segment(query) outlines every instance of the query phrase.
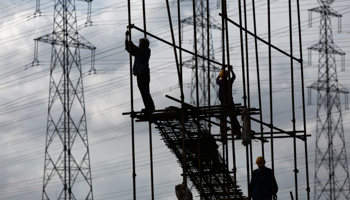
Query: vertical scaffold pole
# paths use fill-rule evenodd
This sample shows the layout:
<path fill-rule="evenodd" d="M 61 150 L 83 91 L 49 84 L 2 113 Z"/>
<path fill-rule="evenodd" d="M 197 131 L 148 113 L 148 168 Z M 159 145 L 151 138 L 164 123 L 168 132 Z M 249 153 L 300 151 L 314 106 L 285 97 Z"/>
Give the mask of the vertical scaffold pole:
<path fill-rule="evenodd" d="M 305 88 L 304 83 L 303 61 L 302 40 L 301 30 L 300 13 L 300 7 L 299 0 L 296 0 L 297 5 L 297 9 L 298 29 L 299 46 L 300 58 L 300 67 L 301 83 L 302 105 L 305 109 L 305 98 L 304 89 Z M 304 138 L 304 146 L 305 156 L 306 176 L 306 186 L 307 196 L 307 200 L 310 200 L 310 193 L 309 180 L 308 161 L 308 150 L 307 145 L 306 126 L 306 114 L 304 108 L 303 110 L 303 114 L 302 112 L 303 118 Z"/>
<path fill-rule="evenodd" d="M 260 79 L 260 75 L 259 56 L 258 45 L 257 32 L 256 19 L 255 0 L 252 0 L 253 23 L 254 29 L 254 34 L 255 58 L 256 62 L 257 80 L 258 96 L 259 110 L 260 108 L 259 117 L 259 118 L 261 122 L 263 118 L 262 115 L 262 99 L 261 94 Z M 265 153 L 263 136 L 263 124 L 261 123 L 260 122 L 261 141 L 261 156 L 264 157 L 265 157 Z M 253 154 L 252 144 L 250 144 L 250 170 L 251 168 L 250 172 L 247 172 L 247 174 L 252 174 L 254 167 L 253 169 L 254 164 L 253 166 L 254 161 Z M 250 198 L 251 191 L 250 190 L 249 183 L 250 179 L 248 177 L 247 181 L 248 187 L 248 197 Z"/>
<path fill-rule="evenodd" d="M 134 105 L 133 98 L 134 100 L 133 93 L 133 87 L 132 60 L 132 56 L 130 52 L 129 55 L 129 65 L 130 85 L 130 100 L 131 118 L 131 133 L 132 153 L 132 169 L 133 189 L 133 200 L 136 200 L 136 172 L 135 153 L 135 146 L 134 141 L 135 141 L 134 122 Z M 131 5 L 130 0 L 128 0 L 128 29 L 129 33 L 128 38 L 130 42 L 131 40 L 131 25 L 132 27 L 131 20 Z M 130 50 L 130 45 L 129 48 Z"/>
<path fill-rule="evenodd" d="M 194 50 L 195 68 L 196 86 L 196 106 L 199 107 L 199 86 L 198 69 L 198 63 L 197 52 L 198 54 L 197 45 L 197 38 L 196 40 L 197 32 L 197 24 L 196 9 L 195 0 L 192 0 L 193 12 L 193 18 L 194 36 Z"/>
<path fill-rule="evenodd" d="M 290 56 L 291 54 L 290 61 L 290 71 L 291 81 L 291 85 L 292 113 L 293 133 L 293 142 L 294 162 L 294 169 L 295 189 L 295 194 L 296 200 L 298 199 L 298 176 L 297 161 L 296 132 L 296 124 L 295 113 L 295 106 L 294 97 L 295 99 L 294 90 L 294 70 L 293 51 L 293 32 L 292 13 L 292 9 L 291 0 L 288 1 L 289 15 L 289 28 L 290 48 Z"/>
<path fill-rule="evenodd" d="M 247 88 L 247 92 L 245 89 L 245 75 L 243 78 L 244 84 L 243 82 L 244 88 L 243 87 L 244 97 L 243 95 L 244 104 L 245 108 L 250 108 L 250 85 L 249 60 L 248 33 L 249 32 L 245 31 L 245 37 L 244 35 L 245 41 L 245 54 L 246 64 L 245 62 L 246 70 L 246 77 L 247 85 L 246 83 Z M 247 182 L 248 194 L 249 192 L 250 173 L 249 166 L 249 159 L 251 159 L 252 153 L 252 149 L 251 145 L 247 145 L 246 148 L 246 160 L 247 178 Z M 247 31 L 248 29 L 247 20 L 247 8 L 246 1 L 243 1 L 244 13 L 244 27 Z M 244 72 L 244 64 L 242 67 L 242 72 Z M 242 56 L 242 63 L 244 63 L 244 59 Z M 241 42 L 243 42 L 243 38 L 241 38 Z M 250 152 L 250 156 L 249 157 L 249 152 Z M 241 24 L 240 24 L 241 26 L 243 25 Z M 249 150 L 250 147 L 250 151 Z"/>
<path fill-rule="evenodd" d="M 150 157 L 150 167 L 151 185 L 151 199 L 154 200 L 154 181 L 153 164 L 153 153 L 152 136 L 152 126 L 150 121 L 149 124 L 149 135 Z M 142 0 L 142 6 L 143 16 L 143 20 L 144 38 L 147 38 L 147 28 L 146 13 L 146 9 L 145 0 Z"/>
<path fill-rule="evenodd" d="M 185 124 L 184 107 L 183 105 L 184 101 L 183 84 L 182 73 L 182 69 L 179 63 L 177 53 L 175 39 L 172 22 L 171 17 L 169 2 L 170 1 L 166 0 L 167 9 L 168 13 L 168 17 L 170 28 L 171 33 L 172 43 L 176 65 L 178 77 L 180 88 L 181 98 L 182 118 L 181 125 L 182 123 L 182 136 L 183 142 L 182 140 L 183 146 L 183 164 L 184 162 L 183 169 L 183 183 L 186 189 L 187 186 L 186 171 L 186 156 L 185 151 L 186 153 L 185 138 Z M 178 18 L 179 22 L 180 22 L 180 4 L 178 0 Z M 181 34 L 180 30 L 179 28 L 179 39 L 180 47 L 181 47 Z M 180 49 L 180 60 L 182 60 L 181 48 Z M 180 23 L 179 23 L 179 27 L 180 29 Z"/>
<path fill-rule="evenodd" d="M 149 122 L 149 138 L 150 154 L 150 168 L 151 184 L 151 199 L 154 200 L 154 181 L 153 164 L 153 152 L 152 135 L 152 129 L 151 122 Z"/>
<path fill-rule="evenodd" d="M 271 44 L 271 4 L 270 0 L 267 0 L 267 4 L 268 22 L 268 53 L 269 73 L 269 91 L 270 111 L 270 129 L 271 135 L 270 133 L 271 147 L 271 160 L 272 176 L 274 176 L 274 147 L 273 128 L 273 124 L 274 120 L 273 115 L 273 101 L 272 82 L 272 54 L 271 49 L 272 51 Z"/>

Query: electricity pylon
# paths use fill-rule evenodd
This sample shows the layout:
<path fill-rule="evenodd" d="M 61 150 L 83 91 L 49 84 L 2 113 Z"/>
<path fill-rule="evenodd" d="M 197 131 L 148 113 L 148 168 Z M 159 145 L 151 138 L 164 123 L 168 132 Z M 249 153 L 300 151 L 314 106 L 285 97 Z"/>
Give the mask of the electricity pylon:
<path fill-rule="evenodd" d="M 317 101 L 316 141 L 315 166 L 314 195 L 314 199 L 326 199 L 330 200 L 341 199 L 349 199 L 350 184 L 346 151 L 345 139 L 344 135 L 341 104 L 340 101 L 340 93 L 348 94 L 348 92 L 338 81 L 336 67 L 335 54 L 343 56 L 346 54 L 333 42 L 331 23 L 331 17 L 336 17 L 338 18 L 343 17 L 329 6 L 335 1 L 333 0 L 318 0 L 320 7 L 315 8 L 308 10 L 311 12 L 316 12 L 321 14 L 320 25 L 320 41 L 307 49 L 312 50 L 319 51 L 318 76 L 318 81 L 309 86 L 309 89 L 316 89 L 318 94 Z"/>
<path fill-rule="evenodd" d="M 189 60 L 184 62 L 183 65 L 184 66 L 192 69 L 191 88 L 191 99 L 190 101 L 192 105 L 208 106 L 208 98 L 210 98 L 208 95 L 208 82 L 210 87 L 214 88 L 215 92 L 217 87 L 215 82 L 216 78 L 216 72 L 222 69 L 217 67 L 213 64 L 208 65 L 207 60 L 201 58 L 197 58 L 198 77 L 198 85 L 196 83 L 196 77 L 195 58 L 194 56 Z M 195 0 L 195 10 L 196 30 L 197 52 L 198 54 L 211 60 L 215 60 L 212 36 L 211 29 L 216 29 L 221 30 L 221 28 L 213 22 L 213 20 L 209 15 L 209 21 L 207 15 L 207 8 L 206 1 L 202 0 Z M 194 20 L 192 16 L 183 20 L 182 19 L 182 23 L 190 25 L 194 25 Z M 198 103 L 196 96 L 196 88 L 198 86 Z M 212 72 L 208 80 L 208 69 Z M 209 34 L 207 34 L 207 28 L 209 25 Z"/>
<path fill-rule="evenodd" d="M 42 200 L 54 199 L 80 199 L 93 200 L 92 180 L 86 119 L 82 72 L 80 53 L 80 48 L 92 50 L 94 56 L 95 47 L 79 35 L 77 28 L 76 11 L 75 0 L 56 0 L 54 7 L 54 16 L 53 29 L 52 33 L 43 36 L 35 39 L 35 47 L 34 62 L 38 62 L 38 42 L 43 42 L 51 44 L 51 59 L 48 110 L 44 170 Z M 37 12 L 40 12 L 39 8 L 40 2 L 37 1 Z M 92 0 L 86 0 L 89 4 Z"/>

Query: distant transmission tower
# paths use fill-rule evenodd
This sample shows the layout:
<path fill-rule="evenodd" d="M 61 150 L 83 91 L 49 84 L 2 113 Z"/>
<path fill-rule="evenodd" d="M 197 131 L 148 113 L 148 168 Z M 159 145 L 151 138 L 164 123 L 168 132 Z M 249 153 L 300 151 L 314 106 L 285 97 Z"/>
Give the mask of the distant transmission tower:
<path fill-rule="evenodd" d="M 335 53 L 344 57 L 345 54 L 333 41 L 331 22 L 331 17 L 336 17 L 338 18 L 343 17 L 330 7 L 334 0 L 318 0 L 320 7 L 314 8 L 309 10 L 310 12 L 316 12 L 321 14 L 320 25 L 320 41 L 307 49 L 314 50 L 319 52 L 318 77 L 318 81 L 309 86 L 309 96 L 311 92 L 310 89 L 318 90 L 317 105 L 316 140 L 315 167 L 314 194 L 314 199 L 325 199 L 329 200 L 344 199 L 349 199 L 350 184 L 343 125 L 341 104 L 340 101 L 340 93 L 348 94 L 348 92 L 338 81 L 336 68 Z"/>
<path fill-rule="evenodd" d="M 216 71 L 219 71 L 222 67 L 218 68 L 213 65 L 209 67 L 206 59 L 197 58 L 198 74 L 198 87 L 199 99 L 197 103 L 197 97 L 196 90 L 197 86 L 196 82 L 196 78 L 195 57 L 191 57 L 193 58 L 183 63 L 184 66 L 192 69 L 191 88 L 191 99 L 190 101 L 192 105 L 208 106 L 208 98 L 210 98 L 208 95 L 208 82 L 210 86 L 216 90 Z M 195 6 L 196 18 L 195 16 L 196 24 L 196 36 L 195 40 L 197 41 L 197 53 L 211 60 L 215 60 L 211 30 L 212 29 L 216 29 L 221 30 L 221 27 L 214 24 L 212 19 L 207 17 L 207 8 L 206 1 L 202 0 L 195 0 Z M 190 25 L 194 25 L 194 20 L 192 16 L 183 20 L 181 22 Z M 210 79 L 208 79 L 208 70 L 212 70 L 211 71 Z M 208 38 L 207 29 L 208 25 L 210 29 Z M 208 47 L 209 49 L 209 56 L 208 53 Z"/>
<path fill-rule="evenodd" d="M 38 62 L 38 41 L 52 44 L 51 53 L 51 58 L 49 92 L 48 111 L 46 141 L 45 151 L 44 170 L 42 200 L 56 199 L 62 200 L 81 199 L 92 200 L 93 196 L 91 170 L 85 109 L 85 105 L 81 65 L 80 48 L 91 49 L 94 56 L 95 47 L 78 34 L 77 25 L 75 0 L 56 0 L 54 7 L 54 16 L 53 29 L 52 33 L 43 36 L 35 39 L 35 47 L 34 62 Z M 40 12 L 38 0 L 36 12 Z M 89 4 L 92 0 L 86 0 Z"/>

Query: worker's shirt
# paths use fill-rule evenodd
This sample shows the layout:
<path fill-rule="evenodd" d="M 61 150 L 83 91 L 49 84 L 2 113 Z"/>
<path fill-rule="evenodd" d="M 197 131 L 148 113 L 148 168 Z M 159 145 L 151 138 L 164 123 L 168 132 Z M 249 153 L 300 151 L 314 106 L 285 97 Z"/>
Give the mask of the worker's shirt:
<path fill-rule="evenodd" d="M 228 82 L 227 80 L 225 81 L 222 79 L 216 79 L 216 83 L 219 85 L 219 89 L 218 96 L 221 103 L 229 103 L 230 99 L 230 95 L 232 95 L 232 85 L 235 79 L 235 77 L 231 77 Z M 229 82 L 229 84 L 226 83 Z M 232 99 L 231 99 L 232 101 L 234 100 Z M 231 94 L 230 92 L 231 89 Z"/>
<path fill-rule="evenodd" d="M 278 186 L 274 176 L 273 177 L 272 170 L 266 167 L 261 168 L 263 169 L 257 169 L 253 171 L 252 178 L 250 185 L 250 188 L 251 196 L 254 200 L 257 199 L 261 199 L 270 198 L 278 192 Z"/>
<path fill-rule="evenodd" d="M 142 48 L 135 46 L 131 41 L 131 51 L 129 51 L 129 45 L 127 41 L 125 41 L 125 49 L 135 57 L 133 68 L 133 75 L 140 75 L 145 73 L 149 73 L 149 61 L 151 53 L 151 50 L 148 48 Z"/>

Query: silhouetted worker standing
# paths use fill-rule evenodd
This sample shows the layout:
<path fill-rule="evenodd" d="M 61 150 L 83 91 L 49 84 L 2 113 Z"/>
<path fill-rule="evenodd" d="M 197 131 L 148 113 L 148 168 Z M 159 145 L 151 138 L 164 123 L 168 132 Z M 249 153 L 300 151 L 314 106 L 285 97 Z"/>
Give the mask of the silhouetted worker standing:
<path fill-rule="evenodd" d="M 266 163 L 265 159 L 262 157 L 258 157 L 256 160 L 256 164 L 257 164 L 259 168 L 253 171 L 252 178 L 250 185 L 250 189 L 251 197 L 255 200 L 272 200 L 272 198 L 277 199 L 278 186 L 272 171 L 270 168 L 265 167 L 265 163 Z"/>
<path fill-rule="evenodd" d="M 232 95 L 232 86 L 234 81 L 236 77 L 235 73 L 233 71 L 232 66 L 227 67 L 229 71 L 225 71 L 226 65 L 221 71 L 219 75 L 216 80 L 216 82 L 219 86 L 219 91 L 218 95 L 222 106 L 227 106 L 230 104 L 233 108 L 234 104 L 234 103 Z M 227 121 L 227 115 L 223 114 L 221 114 L 220 125 L 220 132 L 223 144 L 224 143 L 226 143 Z M 236 138 L 240 138 L 241 134 L 240 125 L 237 119 L 237 115 L 236 114 L 232 114 L 232 119 L 230 115 L 229 115 L 233 125 L 232 130 L 233 133 L 237 135 Z M 231 78 L 230 75 L 230 71 L 231 73 Z"/>
<path fill-rule="evenodd" d="M 144 111 L 150 112 L 154 111 L 155 108 L 153 100 L 150 94 L 150 86 L 149 88 L 150 79 L 149 58 L 150 60 L 151 51 L 149 48 L 150 41 L 146 38 L 140 38 L 139 41 L 139 47 L 135 46 L 132 42 L 133 41 L 128 41 L 128 37 L 129 33 L 130 32 L 126 31 L 125 45 L 125 49 L 132 55 L 135 57 L 133 68 L 133 73 L 137 78 L 137 84 L 141 94 L 145 107 Z"/>

